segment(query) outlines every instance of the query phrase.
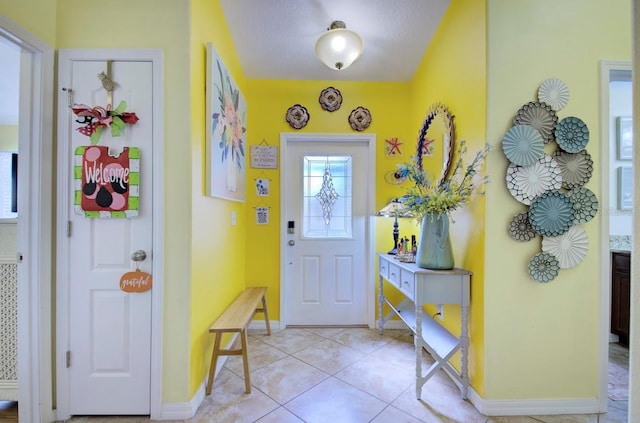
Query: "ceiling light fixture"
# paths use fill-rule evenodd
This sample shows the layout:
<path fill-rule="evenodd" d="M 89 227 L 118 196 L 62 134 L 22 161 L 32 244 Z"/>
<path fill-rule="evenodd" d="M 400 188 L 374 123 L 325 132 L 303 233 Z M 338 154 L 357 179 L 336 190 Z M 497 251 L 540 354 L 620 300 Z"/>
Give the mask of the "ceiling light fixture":
<path fill-rule="evenodd" d="M 352 31 L 347 29 L 345 23 L 341 21 L 334 21 L 325 33 L 320 36 L 316 42 L 315 49 L 316 57 L 330 68 L 336 70 L 346 69 L 362 54 L 364 45 L 362 40 L 359 35 Z"/>

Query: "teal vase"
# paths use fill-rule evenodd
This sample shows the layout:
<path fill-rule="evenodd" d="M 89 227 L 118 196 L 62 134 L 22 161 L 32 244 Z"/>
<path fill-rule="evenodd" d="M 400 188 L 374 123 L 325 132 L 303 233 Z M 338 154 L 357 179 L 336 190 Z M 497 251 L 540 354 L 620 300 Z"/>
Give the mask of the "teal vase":
<path fill-rule="evenodd" d="M 421 229 L 421 235 L 417 251 L 416 259 L 416 263 L 419 267 L 436 270 L 448 270 L 454 268 L 454 261 L 449 233 L 449 216 L 445 213 L 440 214 L 427 214 L 422 218 Z"/>

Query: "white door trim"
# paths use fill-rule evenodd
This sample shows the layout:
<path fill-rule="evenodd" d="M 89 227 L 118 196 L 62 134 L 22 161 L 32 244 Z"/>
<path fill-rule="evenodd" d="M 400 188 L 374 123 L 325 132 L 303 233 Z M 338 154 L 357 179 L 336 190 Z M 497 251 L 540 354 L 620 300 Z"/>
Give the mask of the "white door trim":
<path fill-rule="evenodd" d="M 600 270 L 599 339 L 599 362 L 598 366 L 599 384 L 599 412 L 606 412 L 608 401 L 608 371 L 609 339 L 611 323 L 610 316 L 611 302 L 611 271 L 609 237 L 609 219 L 610 213 L 601 213 L 600 226 Z M 609 94 L 610 70 L 632 70 L 631 63 L 626 61 L 600 61 L 600 140 L 610 140 L 610 125 Z M 610 142 L 600 142 L 600 149 L 600 204 L 603 211 L 609 207 L 610 201 L 609 185 L 610 177 Z"/>
<path fill-rule="evenodd" d="M 21 48 L 19 124 L 19 151 L 20 155 L 19 178 L 19 212 L 17 230 L 17 246 L 24 259 L 18 266 L 18 357 L 18 387 L 19 421 L 48 422 L 53 420 L 52 391 L 51 332 L 49 323 L 51 318 L 51 236 L 52 196 L 50 191 L 52 171 L 52 135 L 53 77 L 54 55 L 52 47 L 0 14 L 0 35 Z"/>
<path fill-rule="evenodd" d="M 280 208 L 281 212 L 280 221 L 280 317 L 279 322 L 280 328 L 285 328 L 287 320 L 286 314 L 288 295 L 286 283 L 286 256 L 287 240 L 285 232 L 287 225 L 287 218 L 284 212 L 287 202 L 287 196 L 290 189 L 287 173 L 287 165 L 285 161 L 288 143 L 336 142 L 359 143 L 366 143 L 368 148 L 367 179 L 367 196 L 366 213 L 369 217 L 365 229 L 365 242 L 366 268 L 364 274 L 365 280 L 369 282 L 365 284 L 367 304 L 367 318 L 369 327 L 374 328 L 376 324 L 375 311 L 375 282 L 373 278 L 375 228 L 373 219 L 375 204 L 376 135 L 367 133 L 359 134 L 325 133 L 290 133 L 282 132 L 280 136 L 280 185 L 281 195 Z"/>
<path fill-rule="evenodd" d="M 62 69 L 67 66 L 70 60 L 111 60 L 152 62 L 153 74 L 153 172 L 153 258 L 152 271 L 153 279 L 152 300 L 151 373 L 151 393 L 150 416 L 152 420 L 161 419 L 162 407 L 162 380 L 163 294 L 163 253 L 164 249 L 163 232 L 163 186 L 164 152 L 163 130 L 163 54 L 161 49 L 61 49 L 58 55 L 59 74 L 64 75 Z M 69 418 L 69 380 L 66 365 L 66 356 L 69 340 L 68 284 L 58 283 L 56 294 L 57 315 L 56 326 L 57 339 L 56 358 L 57 380 L 57 419 L 64 420 Z M 72 202 L 67 187 L 70 186 L 69 172 L 60 172 L 57 193 L 57 253 L 59 257 L 67 257 L 69 249 L 69 239 L 67 235 L 67 218 Z M 68 87 L 60 83 L 58 97 L 58 169 L 69 169 L 71 158 L 67 153 L 69 147 L 65 111 L 68 107 L 67 93 L 61 90 Z M 68 281 L 69 269 L 64 260 L 57 260 L 57 281 Z"/>

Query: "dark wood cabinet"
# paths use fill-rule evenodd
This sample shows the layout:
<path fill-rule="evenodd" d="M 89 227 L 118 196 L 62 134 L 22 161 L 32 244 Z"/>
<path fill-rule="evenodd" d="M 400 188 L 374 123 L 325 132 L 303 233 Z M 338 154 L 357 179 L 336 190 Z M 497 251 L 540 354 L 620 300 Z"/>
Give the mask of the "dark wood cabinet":
<path fill-rule="evenodd" d="M 612 271 L 611 278 L 611 333 L 618 335 L 620 344 L 628 345 L 629 339 L 630 311 L 630 252 L 611 252 L 611 267 Z"/>

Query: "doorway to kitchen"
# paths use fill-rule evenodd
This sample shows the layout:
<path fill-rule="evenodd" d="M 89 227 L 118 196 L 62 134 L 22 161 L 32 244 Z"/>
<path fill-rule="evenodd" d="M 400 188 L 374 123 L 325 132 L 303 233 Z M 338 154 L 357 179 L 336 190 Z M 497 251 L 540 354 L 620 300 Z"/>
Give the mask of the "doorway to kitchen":
<path fill-rule="evenodd" d="M 51 189 L 52 173 L 52 139 L 53 69 L 54 59 L 53 48 L 4 16 L 0 14 L 0 38 L 19 51 L 19 74 L 17 135 L 18 139 L 19 161 L 17 168 L 17 212 L 15 236 L 15 258 L 17 273 L 17 353 L 19 358 L 17 367 L 19 420 L 29 422 L 54 421 L 52 401 L 51 314 L 51 231 L 52 201 Z"/>
<path fill-rule="evenodd" d="M 602 143 L 600 154 L 602 166 L 601 181 L 601 232 L 600 315 L 600 363 L 600 410 L 608 409 L 609 414 L 627 410 L 629 398 L 629 365 L 630 265 L 633 225 L 632 213 L 633 209 L 632 182 L 633 157 L 631 124 L 633 115 L 632 102 L 632 68 L 630 62 L 618 61 L 601 61 L 600 72 L 601 111 L 600 122 Z"/>

